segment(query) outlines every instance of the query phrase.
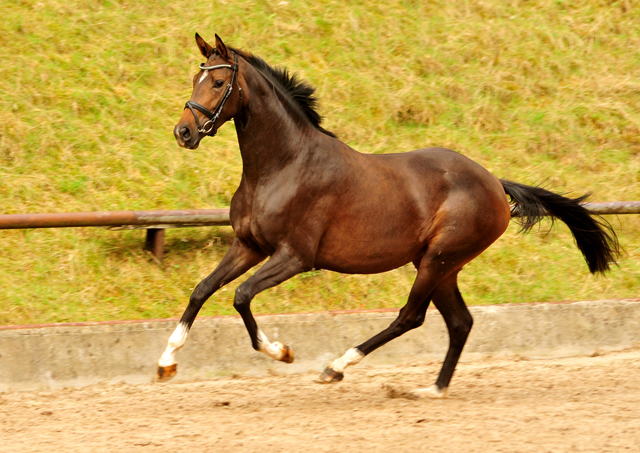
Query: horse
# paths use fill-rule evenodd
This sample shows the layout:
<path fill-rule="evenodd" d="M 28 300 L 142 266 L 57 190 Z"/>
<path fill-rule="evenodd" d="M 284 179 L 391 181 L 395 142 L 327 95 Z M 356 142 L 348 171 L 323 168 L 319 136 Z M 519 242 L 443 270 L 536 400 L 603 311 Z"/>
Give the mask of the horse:
<path fill-rule="evenodd" d="M 215 34 L 215 48 L 196 34 L 196 44 L 205 59 L 193 79 L 193 91 L 173 132 L 178 146 L 195 150 L 205 136 L 214 136 L 225 122 L 234 119 L 242 162 L 242 177 L 230 204 L 230 220 L 236 236 L 217 268 L 199 283 L 191 295 L 187 307 L 158 362 L 157 380 L 173 378 L 177 371 L 176 353 L 183 345 L 201 306 L 218 290 L 266 259 L 270 259 L 253 275 L 236 288 L 233 304 L 244 322 L 254 349 L 276 360 L 288 363 L 294 362 L 293 349 L 279 342 L 271 342 L 258 326 L 249 307 L 254 296 L 298 274 L 319 269 L 351 274 L 381 273 L 413 262 L 417 273 L 406 303 L 394 321 L 385 329 L 332 362 L 320 375 L 320 383 L 336 383 L 343 379 L 345 370 L 394 338 L 422 325 L 431 300 L 442 315 L 449 333 L 449 346 L 439 375 L 434 385 L 414 390 L 416 396 L 444 398 L 473 322 L 457 285 L 458 275 L 463 266 L 479 255 L 503 234 L 512 217 L 519 217 L 522 231 L 528 231 L 546 216 L 566 222 L 592 273 L 606 273 L 619 254 L 617 237 L 607 221 L 592 216 L 580 203 L 587 197 L 569 198 L 545 189 L 499 179 L 483 167 L 455 151 L 442 148 L 429 148 L 394 154 L 361 154 L 322 127 L 314 88 L 284 68 L 271 66 L 256 55 L 228 46 Z"/>

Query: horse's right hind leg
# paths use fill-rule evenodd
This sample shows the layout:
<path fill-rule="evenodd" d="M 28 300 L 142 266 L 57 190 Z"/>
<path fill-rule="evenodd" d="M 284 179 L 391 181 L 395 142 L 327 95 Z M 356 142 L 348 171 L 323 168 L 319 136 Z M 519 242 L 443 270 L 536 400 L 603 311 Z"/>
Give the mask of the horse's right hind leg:
<path fill-rule="evenodd" d="M 445 397 L 451 378 L 471 328 L 473 321 L 457 287 L 458 266 L 448 269 L 437 265 L 443 262 L 425 257 L 418 269 L 418 274 L 407 303 L 402 309 L 398 317 L 389 327 L 357 347 L 349 350 L 345 355 L 328 366 L 320 376 L 320 381 L 329 383 L 341 381 L 346 367 L 357 364 L 362 358 L 391 340 L 414 328 L 419 327 L 423 323 L 428 305 L 432 299 L 444 318 L 450 337 L 449 349 L 439 377 L 435 385 L 429 388 L 415 391 L 415 395 L 439 398 Z"/>
<path fill-rule="evenodd" d="M 431 293 L 441 280 L 441 274 L 451 270 L 439 266 L 440 260 L 433 261 L 432 257 L 423 257 L 418 269 L 418 273 L 410 293 L 407 303 L 401 310 L 397 318 L 384 330 L 358 346 L 350 349 L 340 358 L 331 363 L 323 372 L 320 377 L 320 381 L 328 383 L 342 381 L 345 368 L 356 364 L 366 356 L 383 345 L 409 331 L 422 325 L 424 321 L 426 312 L 430 302 Z"/>
<path fill-rule="evenodd" d="M 448 351 L 438 378 L 435 384 L 429 388 L 417 390 L 413 392 L 416 396 L 445 397 L 456 366 L 473 324 L 473 320 L 463 300 L 457 285 L 457 272 L 443 281 L 434 291 L 432 295 L 432 301 L 443 317 L 448 329 L 450 340 Z"/>

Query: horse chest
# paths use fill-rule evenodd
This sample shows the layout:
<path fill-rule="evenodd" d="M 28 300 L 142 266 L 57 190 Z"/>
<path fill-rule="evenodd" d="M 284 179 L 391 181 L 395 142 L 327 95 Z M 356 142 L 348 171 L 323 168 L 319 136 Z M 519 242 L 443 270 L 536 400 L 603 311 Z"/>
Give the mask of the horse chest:
<path fill-rule="evenodd" d="M 277 247 L 278 243 L 290 228 L 283 220 L 285 217 L 280 209 L 274 209 L 263 205 L 251 203 L 236 206 L 236 210 L 232 215 L 232 223 L 235 233 L 239 238 L 256 245 L 266 253 L 271 254 Z"/>

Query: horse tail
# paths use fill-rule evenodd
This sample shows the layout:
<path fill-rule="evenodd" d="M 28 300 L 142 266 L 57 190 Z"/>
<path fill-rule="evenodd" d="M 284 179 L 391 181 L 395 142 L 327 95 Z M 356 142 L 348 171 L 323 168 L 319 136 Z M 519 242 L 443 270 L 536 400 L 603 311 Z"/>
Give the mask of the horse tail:
<path fill-rule="evenodd" d="M 519 217 L 520 231 L 525 233 L 547 216 L 554 220 L 559 219 L 569 227 L 578 248 L 582 253 L 592 274 L 605 272 L 610 270 L 610 264 L 616 262 L 620 252 L 617 236 L 609 223 L 598 216 L 593 216 L 581 203 L 590 195 L 588 194 L 575 198 L 568 198 L 539 187 L 534 187 L 512 182 L 505 180 L 500 180 L 506 193 L 511 199 L 514 205 L 512 209 L 512 217 Z"/>

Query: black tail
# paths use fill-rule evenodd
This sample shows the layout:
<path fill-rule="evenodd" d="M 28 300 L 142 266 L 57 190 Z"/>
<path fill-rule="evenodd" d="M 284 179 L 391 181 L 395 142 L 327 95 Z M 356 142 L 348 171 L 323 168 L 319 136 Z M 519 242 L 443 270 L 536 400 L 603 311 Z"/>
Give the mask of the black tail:
<path fill-rule="evenodd" d="M 620 252 L 617 236 L 608 222 L 598 216 L 593 216 L 580 203 L 588 197 L 587 195 L 572 199 L 563 196 L 538 187 L 534 187 L 508 181 L 501 180 L 506 194 L 510 196 L 513 203 L 512 217 L 520 217 L 521 231 L 526 232 L 547 216 L 553 220 L 560 219 L 568 226 L 575 240 L 577 246 L 582 253 L 587 263 L 591 273 L 603 273 L 610 270 L 610 264 L 616 262 Z"/>

